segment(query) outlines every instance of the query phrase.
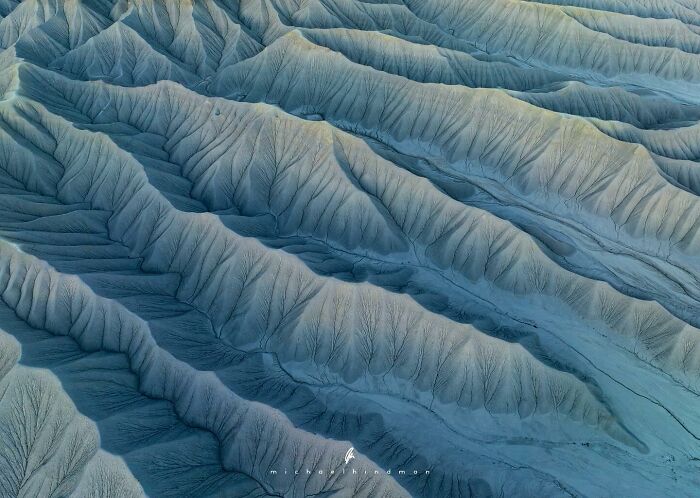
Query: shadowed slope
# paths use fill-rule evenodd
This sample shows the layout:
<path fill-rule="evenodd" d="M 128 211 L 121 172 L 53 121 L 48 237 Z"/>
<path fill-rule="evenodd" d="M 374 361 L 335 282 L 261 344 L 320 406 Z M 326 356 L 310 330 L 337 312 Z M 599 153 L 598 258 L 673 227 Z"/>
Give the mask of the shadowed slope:
<path fill-rule="evenodd" d="M 694 495 L 700 454 L 700 327 L 698 98 L 700 14 L 690 2 L 546 2 L 293 0 L 187 1 L 33 1 L 0 3 L 0 314 L 2 365 L 0 411 L 7 442 L 31 433 L 37 444 L 1 447 L 0 484 L 10 495 L 149 496 L 511 496 Z M 39 407 L 20 423 L 12 407 Z"/>

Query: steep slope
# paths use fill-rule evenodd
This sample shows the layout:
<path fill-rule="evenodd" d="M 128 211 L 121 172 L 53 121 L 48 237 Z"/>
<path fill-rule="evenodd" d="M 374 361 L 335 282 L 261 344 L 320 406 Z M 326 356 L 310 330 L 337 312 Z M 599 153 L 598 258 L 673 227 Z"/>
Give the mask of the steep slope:
<path fill-rule="evenodd" d="M 693 496 L 700 485 L 700 236 L 699 63 L 700 9 L 685 1 L 611 2 L 277 0 L 187 1 L 32 0 L 0 3 L 0 359 L 0 494 L 11 496 L 344 496 L 348 497 L 617 496 Z"/>

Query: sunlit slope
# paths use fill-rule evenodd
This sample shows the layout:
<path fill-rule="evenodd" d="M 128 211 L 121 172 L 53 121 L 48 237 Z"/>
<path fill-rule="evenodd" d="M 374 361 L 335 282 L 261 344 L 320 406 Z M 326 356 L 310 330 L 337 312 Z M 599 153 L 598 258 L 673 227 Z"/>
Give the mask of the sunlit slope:
<path fill-rule="evenodd" d="M 192 1 L 30 1 L 0 3 L 0 356 L 0 422 L 0 494 L 11 496 L 335 496 L 348 497 L 441 496 L 694 496 L 700 455 L 700 148 L 700 58 L 700 8 L 689 2 L 610 2 L 272 0 Z"/>
<path fill-rule="evenodd" d="M 122 498 L 143 496 L 142 489 L 120 460 L 98 450 L 99 436 L 94 424 L 76 411 L 75 407 L 54 376 L 44 371 L 17 365 L 21 347 L 3 330 L 0 334 L 2 349 L 0 376 L 0 419 L 2 423 L 0 450 L 2 458 L 0 489 L 4 496 L 66 496 L 71 494 L 84 497 Z"/>

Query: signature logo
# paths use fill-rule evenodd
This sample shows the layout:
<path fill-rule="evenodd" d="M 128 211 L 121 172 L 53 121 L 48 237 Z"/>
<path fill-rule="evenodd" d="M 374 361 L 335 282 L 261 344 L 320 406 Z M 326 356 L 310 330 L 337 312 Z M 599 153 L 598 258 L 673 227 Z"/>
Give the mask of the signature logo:
<path fill-rule="evenodd" d="M 348 464 L 350 460 L 355 459 L 354 448 L 355 447 L 350 447 L 346 453 L 344 458 L 345 464 L 346 465 Z"/>

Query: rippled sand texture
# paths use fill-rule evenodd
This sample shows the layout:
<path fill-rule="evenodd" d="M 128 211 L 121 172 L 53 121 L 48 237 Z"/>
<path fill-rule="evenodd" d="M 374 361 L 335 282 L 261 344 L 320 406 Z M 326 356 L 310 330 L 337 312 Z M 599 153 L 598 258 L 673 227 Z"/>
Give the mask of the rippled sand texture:
<path fill-rule="evenodd" d="M 697 496 L 700 491 L 700 3 L 695 0 L 200 0 L 0 0 L 0 497 L 400 497 Z M 356 459 L 343 461 L 351 446 Z"/>

